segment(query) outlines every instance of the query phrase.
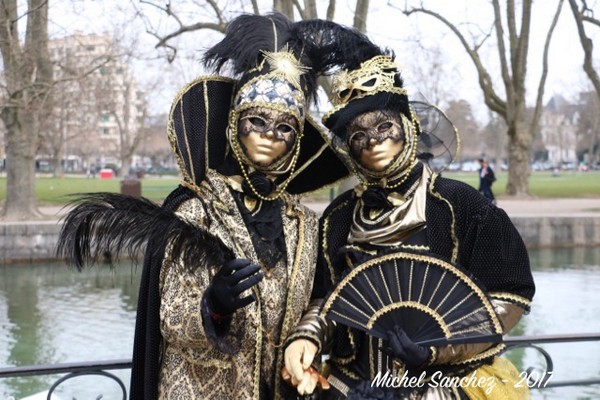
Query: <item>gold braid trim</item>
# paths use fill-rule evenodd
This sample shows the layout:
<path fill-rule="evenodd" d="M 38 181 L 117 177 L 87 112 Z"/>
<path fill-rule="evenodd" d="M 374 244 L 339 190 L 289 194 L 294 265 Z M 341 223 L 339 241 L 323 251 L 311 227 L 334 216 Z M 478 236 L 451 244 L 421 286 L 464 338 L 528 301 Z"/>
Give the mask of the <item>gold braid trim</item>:
<path fill-rule="evenodd" d="M 450 228 L 450 232 L 453 243 L 453 247 L 451 259 L 452 263 L 456 263 L 458 258 L 459 242 L 456 233 L 456 226 L 455 228 L 456 220 L 454 210 L 450 202 L 434 190 L 435 181 L 440 174 L 434 173 L 433 172 L 429 186 L 429 191 L 433 196 L 442 201 L 446 203 L 451 213 L 452 221 Z"/>
<path fill-rule="evenodd" d="M 262 354 L 262 334 L 263 330 L 262 323 L 262 305 L 260 292 L 256 284 L 252 289 L 252 290 L 256 299 L 256 304 L 258 315 L 258 327 L 256 331 L 255 361 L 254 372 L 254 392 L 253 396 L 254 400 L 260 400 L 260 381 Z M 276 382 L 278 381 L 276 378 Z"/>
<path fill-rule="evenodd" d="M 532 302 L 527 298 L 510 293 L 506 292 L 491 292 L 489 294 L 491 298 L 500 300 L 504 300 L 522 307 L 526 310 L 529 310 Z"/>
<path fill-rule="evenodd" d="M 305 239 L 305 226 L 304 213 L 300 210 L 292 206 L 287 197 L 285 197 L 289 212 L 286 214 L 291 217 L 296 217 L 298 224 L 298 241 L 292 271 L 288 285 L 288 290 L 287 294 L 285 315 L 282 325 L 282 332 L 285 327 L 289 326 L 294 322 L 291 320 L 292 314 L 292 299 L 296 291 L 295 289 L 301 261 Z M 276 368 L 275 371 L 276 376 L 275 381 L 275 393 L 279 393 L 279 389 L 281 381 L 278 374 L 283 365 L 283 351 L 278 351 Z M 281 344 L 278 345 L 280 348 Z"/>

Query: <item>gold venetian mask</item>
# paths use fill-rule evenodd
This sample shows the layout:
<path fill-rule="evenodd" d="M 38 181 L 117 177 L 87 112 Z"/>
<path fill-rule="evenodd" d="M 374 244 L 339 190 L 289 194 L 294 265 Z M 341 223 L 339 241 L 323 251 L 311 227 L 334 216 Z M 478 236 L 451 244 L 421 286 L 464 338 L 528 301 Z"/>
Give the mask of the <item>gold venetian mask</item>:
<path fill-rule="evenodd" d="M 387 169 L 399 156 L 404 148 L 404 135 L 401 117 L 396 113 L 381 111 L 371 111 L 357 116 L 348 126 L 348 137 L 347 142 L 351 157 L 364 168 L 370 171 L 377 172 L 381 172 Z"/>
<path fill-rule="evenodd" d="M 239 117 L 237 131 L 238 139 L 244 154 L 251 163 L 259 167 L 267 167 L 282 159 L 291 152 L 297 139 L 299 127 L 297 119 L 288 113 L 263 107 L 252 107 L 242 112 Z"/>

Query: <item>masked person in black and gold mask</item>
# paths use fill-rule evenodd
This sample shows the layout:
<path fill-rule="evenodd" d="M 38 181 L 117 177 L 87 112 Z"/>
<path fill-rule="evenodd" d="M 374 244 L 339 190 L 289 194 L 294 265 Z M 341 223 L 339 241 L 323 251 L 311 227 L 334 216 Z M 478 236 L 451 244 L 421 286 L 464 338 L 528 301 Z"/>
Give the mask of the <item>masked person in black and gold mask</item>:
<path fill-rule="evenodd" d="M 141 242 L 148 241 L 138 303 L 131 386 L 131 399 L 278 399 L 287 397 L 279 373 L 283 365 L 282 341 L 298 321 L 309 301 L 317 255 L 317 216 L 300 203 L 296 195 L 318 189 L 343 177 L 348 171 L 328 145 L 323 132 L 308 114 L 309 102 L 316 92 L 315 82 L 318 69 L 307 56 L 312 44 L 304 41 L 312 24 L 290 22 L 280 14 L 266 16 L 242 15 L 231 22 L 222 41 L 207 51 L 204 57 L 205 65 L 218 72 L 228 66 L 234 78 L 214 75 L 198 78 L 180 91 L 171 108 L 168 135 L 183 178 L 180 186 L 168 196 L 160 208 L 146 201 L 113 194 L 100 194 L 84 197 L 67 218 L 61 237 L 61 251 L 74 259 L 79 266 L 108 250 L 136 249 Z"/>
<path fill-rule="evenodd" d="M 442 177 L 428 166 L 435 163 L 436 148 L 448 152 L 455 129 L 439 109 L 423 103 L 410 102 L 394 57 L 356 32 L 353 39 L 348 35 L 340 36 L 339 72 L 333 79 L 333 107 L 323 118 L 324 124 L 331 130 L 333 145 L 360 182 L 355 188 L 342 194 L 329 205 L 320 220 L 319 257 L 311 307 L 286 342 L 284 376 L 296 385 L 301 394 L 314 392 L 318 376 L 310 365 L 321 354 L 328 354 L 330 390 L 323 393 L 323 398 L 340 399 L 522 399 L 528 396 L 527 389 L 516 386 L 519 376 L 513 365 L 499 355 L 505 347 L 500 343 L 470 343 L 429 346 L 420 345 L 405 332 L 408 326 L 398 325 L 388 331 L 385 341 L 369 335 L 368 331 L 334 323 L 325 317 L 322 298 L 339 294 L 337 286 L 345 277 L 354 278 L 370 261 L 390 259 L 399 254 L 407 254 L 406 259 L 443 260 L 450 272 L 455 272 L 483 293 L 491 314 L 489 323 L 498 337 L 511 330 L 528 309 L 535 290 L 526 249 L 518 233 L 505 212 L 484 199 L 474 188 L 460 182 Z M 409 306 L 435 315 L 424 298 L 437 292 L 438 282 L 426 275 L 412 286 L 421 288 Z M 458 378 L 471 374 L 494 383 L 495 387 L 427 384 L 435 373 Z M 372 283 L 372 294 L 355 289 L 355 297 L 365 302 L 397 296 L 392 285 L 384 285 L 378 276 Z M 423 376 L 424 381 L 406 381 L 393 387 L 378 387 L 373 380 L 387 371 L 399 379 L 408 370 L 408 376 Z M 348 303 L 346 313 L 361 314 Z M 365 317 L 370 318 L 381 311 L 374 308 Z M 477 313 L 457 319 L 462 323 Z"/>

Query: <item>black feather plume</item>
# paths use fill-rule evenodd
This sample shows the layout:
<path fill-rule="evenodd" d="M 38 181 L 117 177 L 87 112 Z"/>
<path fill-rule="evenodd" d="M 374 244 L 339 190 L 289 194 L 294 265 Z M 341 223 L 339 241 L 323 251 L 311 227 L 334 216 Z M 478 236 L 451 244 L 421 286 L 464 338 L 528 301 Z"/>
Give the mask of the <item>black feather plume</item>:
<path fill-rule="evenodd" d="M 338 69 L 355 69 L 359 67 L 361 62 L 379 55 L 388 55 L 393 57 L 393 52 L 388 49 L 381 48 L 373 43 L 366 35 L 353 28 L 347 27 L 327 20 L 313 19 L 295 23 L 291 33 L 298 43 L 302 43 L 304 47 L 303 51 L 312 62 L 312 66 L 317 74 L 328 73 Z"/>
<path fill-rule="evenodd" d="M 207 50 L 203 57 L 205 66 L 219 72 L 228 61 L 230 62 L 233 72 L 238 75 L 256 67 L 262 60 L 263 56 L 260 50 L 269 51 L 278 51 L 288 41 L 291 22 L 281 14 L 271 14 L 266 16 L 250 14 L 243 14 L 231 21 L 227 27 L 225 36 L 218 44 Z M 277 43 L 274 42 L 277 37 Z"/>
<path fill-rule="evenodd" d="M 305 49 L 304 37 L 295 29 L 296 24 L 279 12 L 266 15 L 242 14 L 228 24 L 225 36 L 221 41 L 206 51 L 203 57 L 203 62 L 206 67 L 218 73 L 227 63 L 231 68 L 233 73 L 238 76 L 238 88 L 258 75 L 264 74 L 268 71 L 269 65 L 265 63 L 260 71 L 255 69 L 264 59 L 264 51 L 272 52 L 282 50 L 285 46 L 305 66 L 310 67 L 310 70 L 301 76 L 301 84 L 306 97 L 309 101 L 316 100 L 317 87 L 316 83 L 317 75 L 321 70 L 313 67 L 311 58 Z"/>
<path fill-rule="evenodd" d="M 134 260 L 142 253 L 147 242 L 151 240 L 155 249 L 164 249 L 168 243 L 171 247 L 171 258 L 176 259 L 182 258 L 185 266 L 191 269 L 207 263 L 220 264 L 233 258 L 233 252 L 223 244 L 221 240 L 208 232 L 179 218 L 174 212 L 161 207 L 147 199 L 112 193 L 91 193 L 80 195 L 71 204 L 72 208 L 65 217 L 57 245 L 57 255 L 80 270 L 86 265 L 92 265 L 109 254 L 111 264 L 113 259 L 119 259 L 123 254 Z"/>

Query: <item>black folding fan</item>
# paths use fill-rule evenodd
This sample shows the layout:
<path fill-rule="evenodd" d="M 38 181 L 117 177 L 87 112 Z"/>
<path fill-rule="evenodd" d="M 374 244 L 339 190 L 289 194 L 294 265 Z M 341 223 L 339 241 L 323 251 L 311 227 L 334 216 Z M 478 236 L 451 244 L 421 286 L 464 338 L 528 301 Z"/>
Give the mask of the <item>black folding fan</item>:
<path fill-rule="evenodd" d="M 353 269 L 338 285 L 326 301 L 321 315 L 346 326 L 362 330 L 372 336 L 386 339 L 388 330 L 399 324 L 413 341 L 419 344 L 441 346 L 449 344 L 474 343 L 499 343 L 502 339 L 502 328 L 493 308 L 484 291 L 463 271 L 449 263 L 428 255 L 405 253 L 395 253 L 374 258 Z"/>

